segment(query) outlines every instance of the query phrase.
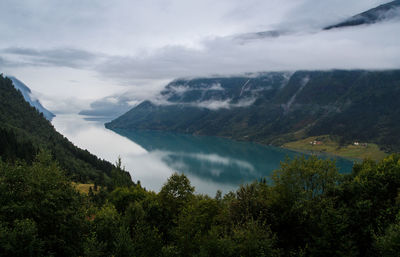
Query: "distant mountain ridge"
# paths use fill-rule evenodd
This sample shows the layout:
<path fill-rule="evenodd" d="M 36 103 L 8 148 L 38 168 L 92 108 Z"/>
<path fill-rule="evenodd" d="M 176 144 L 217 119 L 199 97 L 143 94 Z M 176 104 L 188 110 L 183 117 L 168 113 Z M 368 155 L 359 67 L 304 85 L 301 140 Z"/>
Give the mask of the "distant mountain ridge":
<path fill-rule="evenodd" d="M 340 28 L 345 27 L 362 25 L 369 24 L 373 24 L 385 20 L 395 17 L 400 17 L 400 0 L 396 0 L 379 6 L 356 15 L 344 21 L 337 24 L 331 25 L 324 28 L 324 30 L 328 30 L 336 28 Z"/>
<path fill-rule="evenodd" d="M 241 140 L 255 141 L 267 144 L 282 145 L 283 143 L 308 137 L 330 134 L 337 137 L 340 142 L 347 143 L 357 140 L 376 143 L 389 151 L 400 148 L 398 133 L 400 125 L 400 70 L 384 71 L 371 71 L 355 70 L 351 71 L 335 70 L 333 71 L 298 71 L 294 73 L 282 72 L 267 73 L 250 76 L 186 79 L 177 80 L 170 83 L 161 94 L 162 98 L 152 102 L 146 101 L 106 125 L 107 128 L 165 130 L 186 133 L 220 136 Z"/>
<path fill-rule="evenodd" d="M 257 98 L 269 98 L 276 90 L 285 86 L 289 80 L 292 74 L 291 72 L 268 72 L 262 73 L 247 74 L 241 76 L 221 77 L 200 78 L 190 79 L 178 79 L 168 84 L 162 92 L 160 97 L 155 101 L 166 105 L 173 104 L 177 104 L 196 107 L 201 107 L 213 110 L 224 108 L 228 109 L 232 107 L 240 107 L 252 105 Z"/>
<path fill-rule="evenodd" d="M 341 22 L 321 28 L 319 29 L 326 30 L 337 29 L 362 25 L 372 24 L 392 19 L 393 18 L 400 18 L 400 0 L 397 0 L 384 4 L 368 10 L 359 14 L 353 16 Z M 271 30 L 240 34 L 235 36 L 234 39 L 243 42 L 250 40 L 255 40 L 267 38 L 275 38 L 300 32 L 302 31 L 296 31 L 289 27 L 286 28 L 281 28 L 277 30 Z"/>
<path fill-rule="evenodd" d="M 51 121 L 55 116 L 54 114 L 42 106 L 42 104 L 36 99 L 32 99 L 31 95 L 31 91 L 29 87 L 25 85 L 25 84 L 16 78 L 12 76 L 6 76 L 12 81 L 15 88 L 19 90 L 22 94 L 24 98 L 30 105 L 34 107 L 41 113 L 42 113 L 47 120 Z"/>

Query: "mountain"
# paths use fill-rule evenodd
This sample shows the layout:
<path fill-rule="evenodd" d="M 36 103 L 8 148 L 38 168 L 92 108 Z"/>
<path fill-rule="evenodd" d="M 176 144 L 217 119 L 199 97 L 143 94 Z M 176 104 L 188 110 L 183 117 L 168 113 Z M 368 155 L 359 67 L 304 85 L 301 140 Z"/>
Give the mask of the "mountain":
<path fill-rule="evenodd" d="M 14 87 L 20 91 L 24 98 L 30 105 L 34 107 L 41 113 L 43 113 L 44 117 L 48 120 L 51 121 L 55 116 L 54 114 L 42 106 L 38 99 L 32 99 L 31 90 L 22 82 L 16 78 L 12 76 L 8 76 L 8 77 L 13 83 Z"/>
<path fill-rule="evenodd" d="M 354 26 L 366 24 L 371 24 L 400 17 L 400 0 L 396 0 L 379 6 L 352 17 L 340 23 L 324 27 L 305 27 L 300 23 L 296 25 L 292 23 L 282 24 L 277 28 L 263 31 L 244 33 L 237 34 L 228 36 L 223 39 L 230 40 L 238 44 L 246 44 L 254 41 L 266 39 L 272 40 L 281 37 L 299 34 L 312 34 L 321 32 L 325 30 L 330 30 L 336 28 L 344 28 L 350 26 Z M 96 116 L 110 120 L 119 116 L 126 112 L 139 102 L 133 94 L 127 94 L 125 93 L 121 95 L 112 95 L 95 101 L 91 104 L 89 109 L 83 110 L 78 114 L 89 116 Z"/>
<path fill-rule="evenodd" d="M 391 2 L 390 2 L 371 9 L 359 14 L 353 16 L 339 23 L 327 26 L 321 29 L 325 30 L 329 30 L 337 28 L 343 28 L 347 27 L 363 25 L 368 24 L 372 24 L 391 19 L 400 17 L 400 0 L 396 0 Z M 240 34 L 233 37 L 233 39 L 241 43 L 245 43 L 248 41 L 263 39 L 268 38 L 276 38 L 293 34 L 301 32 L 303 28 L 294 26 L 291 24 L 277 30 L 271 30 L 248 33 Z"/>
<path fill-rule="evenodd" d="M 110 129 L 137 129 L 164 130 L 195 134 L 220 136 L 269 144 L 280 145 L 286 142 L 302 139 L 312 136 L 331 135 L 343 144 L 358 141 L 376 143 L 388 151 L 399 150 L 400 142 L 398 135 L 400 127 L 400 70 L 384 71 L 370 71 L 356 70 L 350 71 L 334 70 L 332 71 L 299 71 L 292 73 L 284 72 L 249 74 L 244 76 L 185 79 L 176 80 L 166 86 L 159 99 L 143 102 L 126 113 L 105 126 Z"/>
<path fill-rule="evenodd" d="M 344 21 L 337 24 L 331 25 L 324 28 L 326 30 L 337 28 L 345 27 L 362 25 L 369 24 L 373 24 L 382 21 L 394 18 L 400 16 L 400 0 L 396 0 L 379 6 L 375 8 L 366 11 L 360 14 L 354 16 Z"/>
<path fill-rule="evenodd" d="M 39 150 L 44 150 L 50 152 L 53 157 L 74 181 L 83 182 L 96 182 L 100 185 L 108 185 L 117 176 L 127 183 L 132 183 L 129 173 L 116 168 L 114 165 L 93 155 L 86 150 L 83 150 L 75 146 L 66 138 L 57 132 L 49 121 L 36 108 L 31 106 L 23 97 L 22 92 L 30 92 L 25 89 L 17 91 L 11 79 L 0 76 L 0 77 L 0 158 L 4 161 L 8 161 L 13 162 L 17 160 L 22 160 L 29 163 L 32 162 Z"/>

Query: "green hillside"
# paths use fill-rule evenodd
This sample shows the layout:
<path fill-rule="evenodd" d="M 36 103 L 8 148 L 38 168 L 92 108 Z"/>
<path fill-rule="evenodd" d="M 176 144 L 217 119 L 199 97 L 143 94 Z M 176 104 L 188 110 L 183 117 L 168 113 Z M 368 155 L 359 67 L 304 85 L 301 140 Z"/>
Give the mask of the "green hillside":
<path fill-rule="evenodd" d="M 94 182 L 104 185 L 111 183 L 113 176 L 121 176 L 128 185 L 131 181 L 129 173 L 122 171 L 118 171 L 114 165 L 93 155 L 86 150 L 79 149 L 75 146 L 66 138 L 57 132 L 48 120 L 34 108 L 29 105 L 24 99 L 20 92 L 14 88 L 10 79 L 0 76 L 0 155 L 3 160 L 13 162 L 18 159 L 31 163 L 40 150 L 48 151 L 74 181 L 85 182 Z"/>
<path fill-rule="evenodd" d="M 285 143 L 299 140 L 314 136 L 330 135 L 337 139 L 338 145 L 348 145 L 356 141 L 376 144 L 387 152 L 400 151 L 400 139 L 398 135 L 400 126 L 400 70 L 386 71 L 366 71 L 358 70 L 350 71 L 334 70 L 332 71 L 298 71 L 288 77 L 287 73 L 268 73 L 257 76 L 226 78 L 205 78 L 175 81 L 168 85 L 162 93 L 164 100 L 161 104 L 147 101 L 135 107 L 125 114 L 105 125 L 109 128 L 167 130 L 185 133 L 222 136 L 240 140 L 246 140 L 281 146 Z M 226 104 L 219 109 L 207 108 L 212 104 Z M 215 84 L 220 87 L 215 90 Z"/>

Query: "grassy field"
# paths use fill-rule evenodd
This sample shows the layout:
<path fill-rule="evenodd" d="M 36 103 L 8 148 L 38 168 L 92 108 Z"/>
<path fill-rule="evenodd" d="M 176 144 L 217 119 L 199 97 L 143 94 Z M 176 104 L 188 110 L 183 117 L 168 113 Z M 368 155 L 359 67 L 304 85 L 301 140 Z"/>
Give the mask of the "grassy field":
<path fill-rule="evenodd" d="M 287 143 L 281 146 L 284 148 L 300 151 L 314 152 L 318 152 L 325 153 L 352 159 L 362 159 L 369 158 L 375 160 L 381 160 L 387 155 L 385 152 L 381 151 L 378 145 L 369 143 L 360 142 L 358 146 L 353 144 L 345 146 L 340 146 L 338 143 L 331 139 L 331 136 L 324 136 L 310 137 L 305 139 Z"/>
<path fill-rule="evenodd" d="M 89 193 L 89 189 L 92 188 L 94 194 L 95 193 L 96 195 L 97 191 L 94 190 L 94 184 L 85 184 L 72 182 L 73 185 L 79 192 L 87 195 Z M 98 190 L 100 190 L 100 186 L 98 186 Z"/>

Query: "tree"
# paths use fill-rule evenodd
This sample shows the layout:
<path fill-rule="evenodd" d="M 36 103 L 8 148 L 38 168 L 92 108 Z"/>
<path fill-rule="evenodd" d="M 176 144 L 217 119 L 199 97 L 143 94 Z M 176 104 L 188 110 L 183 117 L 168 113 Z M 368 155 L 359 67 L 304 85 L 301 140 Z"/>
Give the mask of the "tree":
<path fill-rule="evenodd" d="M 129 257 L 134 256 L 134 246 L 132 240 L 130 236 L 129 230 L 127 227 L 121 226 L 118 233 L 115 238 L 114 243 L 114 248 L 115 248 L 114 252 L 114 256 L 117 257 Z"/>
<path fill-rule="evenodd" d="M 321 214 L 321 207 L 322 200 L 328 193 L 334 195 L 340 177 L 334 161 L 318 159 L 316 156 L 312 156 L 307 159 L 303 156 L 290 160 L 281 163 L 281 167 L 273 173 L 272 178 L 274 184 L 270 191 L 270 200 L 269 213 L 272 231 L 276 233 L 279 239 L 278 247 L 283 249 L 287 252 L 297 252 L 298 255 L 312 240 L 312 236 L 318 229 L 317 222 Z"/>
<path fill-rule="evenodd" d="M 109 198 L 109 199 L 114 205 L 118 211 L 118 212 L 123 213 L 129 204 L 134 203 L 134 202 L 143 200 L 146 196 L 146 193 L 144 189 L 143 189 L 139 186 L 134 186 L 130 187 L 118 187 L 110 193 Z"/>
<path fill-rule="evenodd" d="M 98 240 L 95 232 L 92 232 L 87 236 L 85 241 L 83 244 L 83 252 L 85 257 L 99 257 L 104 256 L 105 250 L 106 252 L 106 244 L 103 242 L 99 242 Z"/>
<path fill-rule="evenodd" d="M 98 242 L 104 245 L 105 249 L 105 253 L 110 255 L 114 252 L 115 248 L 114 249 L 113 239 L 117 237 L 117 236 L 120 231 L 121 222 L 121 218 L 119 214 L 115 208 L 111 203 L 106 203 L 99 211 L 95 213 L 95 217 L 91 224 L 92 230 L 96 235 Z"/>
<path fill-rule="evenodd" d="M 333 189 L 338 182 L 339 174 L 334 161 L 318 159 L 314 154 L 307 159 L 303 155 L 301 158 L 297 157 L 291 161 L 287 160 L 281 163 L 281 167 L 273 173 L 274 190 L 278 195 L 280 197 L 290 201 L 305 200 L 310 200 L 315 199 L 327 192 L 329 190 Z"/>
<path fill-rule="evenodd" d="M 234 256 L 240 257 L 241 256 L 258 256 L 260 257 L 279 256 L 279 250 L 275 247 L 276 239 L 273 235 L 268 227 L 259 222 L 253 220 L 249 220 L 245 223 L 234 227 L 232 237 L 235 244 L 234 252 L 235 252 Z"/>
<path fill-rule="evenodd" d="M 383 235 L 377 237 L 376 243 L 376 247 L 377 247 L 381 256 L 386 257 L 395 256 L 399 254 L 400 250 L 400 212 L 398 213 L 396 223 L 392 224 L 388 227 Z"/>
<path fill-rule="evenodd" d="M 338 198 L 339 208 L 343 209 L 344 213 L 348 217 L 347 226 L 347 234 L 352 237 L 352 242 L 358 250 L 360 256 L 371 256 L 378 255 L 378 250 L 374 246 L 376 236 L 380 237 L 385 233 L 390 233 L 385 231 L 391 226 L 395 229 L 396 215 L 400 210 L 400 205 L 397 201 L 400 187 L 400 154 L 394 154 L 377 163 L 371 160 L 365 160 L 361 163 L 354 165 L 353 169 L 353 173 L 345 177 L 345 180 L 341 183 Z"/>
<path fill-rule="evenodd" d="M 234 196 L 229 203 L 230 217 L 233 223 L 243 223 L 251 219 L 256 220 L 260 218 L 266 219 L 269 214 L 270 202 L 271 195 L 269 186 L 262 182 L 254 182 L 247 185 L 243 185 L 239 187 Z"/>
<path fill-rule="evenodd" d="M 43 255 L 76 256 L 80 254 L 81 248 L 82 237 L 84 226 L 84 215 L 82 209 L 83 202 L 80 194 L 76 191 L 57 164 L 52 160 L 50 155 L 45 152 L 40 152 L 31 166 L 20 162 L 11 165 L 0 161 L 0 219 L 5 227 L 11 228 L 15 233 L 20 234 L 28 233 L 33 240 L 36 237 L 40 239 L 43 244 Z"/>
<path fill-rule="evenodd" d="M 29 219 L 22 220 L 15 220 L 11 226 L 8 226 L 0 221 L 0 249 L 1 255 L 5 257 L 10 256 L 16 257 L 35 256 L 39 256 L 43 254 L 43 241 L 39 237 L 36 224 L 35 222 Z"/>
<path fill-rule="evenodd" d="M 180 175 L 174 172 L 171 176 L 163 186 L 159 194 L 160 204 L 163 210 L 163 218 L 162 222 L 159 227 L 165 238 L 168 243 L 172 238 L 172 230 L 176 225 L 179 214 L 186 204 L 188 204 L 193 197 L 194 187 L 192 187 L 188 178 L 183 174 Z"/>
<path fill-rule="evenodd" d="M 212 226 L 215 224 L 215 220 L 220 211 L 217 200 L 204 196 L 195 196 L 182 210 L 178 218 L 177 227 L 173 231 L 173 235 L 181 256 L 193 256 L 199 252 L 200 247 Z"/>
<path fill-rule="evenodd" d="M 129 187 L 134 185 L 134 183 L 132 182 L 130 174 L 128 173 L 122 165 L 121 157 L 118 157 L 118 159 L 115 165 L 115 168 L 112 169 L 111 174 L 111 181 L 108 185 L 108 190 L 111 191 L 118 187 Z"/>
<path fill-rule="evenodd" d="M 168 180 L 163 186 L 160 192 L 160 197 L 163 205 L 167 207 L 177 215 L 182 208 L 182 207 L 192 199 L 194 190 L 194 187 L 192 187 L 188 178 L 183 174 L 180 175 L 174 172 Z"/>

